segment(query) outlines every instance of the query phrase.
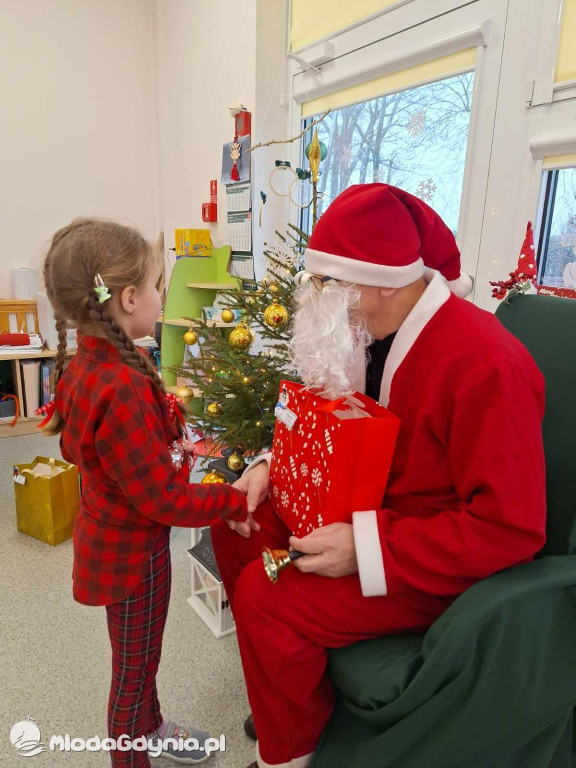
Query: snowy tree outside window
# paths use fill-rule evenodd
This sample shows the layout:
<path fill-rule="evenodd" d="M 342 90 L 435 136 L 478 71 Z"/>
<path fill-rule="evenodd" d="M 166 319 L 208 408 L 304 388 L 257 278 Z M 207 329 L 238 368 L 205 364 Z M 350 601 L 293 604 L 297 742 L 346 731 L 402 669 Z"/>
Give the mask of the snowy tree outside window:
<path fill-rule="evenodd" d="M 543 177 L 544 191 L 544 201 L 538 252 L 539 268 L 539 282 L 547 286 L 576 289 L 576 168 L 566 168 L 546 172 Z"/>
<path fill-rule="evenodd" d="M 361 103 L 333 110 L 318 127 L 319 139 L 329 148 L 326 160 L 321 164 L 319 216 L 339 193 L 354 184 L 378 181 L 398 186 L 421 198 L 435 209 L 456 235 L 458 225 L 475 73 L 469 72 L 428 84 L 389 94 Z M 302 228 L 310 232 L 311 212 L 304 210 Z M 312 139 L 308 131 L 303 138 L 303 148 Z M 307 119 L 305 125 L 317 119 L 317 115 Z"/>

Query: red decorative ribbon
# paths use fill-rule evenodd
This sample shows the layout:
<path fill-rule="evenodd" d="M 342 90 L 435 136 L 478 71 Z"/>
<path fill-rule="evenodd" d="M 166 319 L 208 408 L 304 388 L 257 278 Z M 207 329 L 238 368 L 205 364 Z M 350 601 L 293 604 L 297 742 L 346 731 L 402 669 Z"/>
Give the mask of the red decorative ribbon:
<path fill-rule="evenodd" d="M 169 415 L 171 418 L 175 415 L 183 427 L 185 427 L 185 420 L 183 415 L 181 411 L 176 405 L 184 401 L 173 393 L 166 393 L 166 399 L 168 406 L 169 411 Z"/>
<path fill-rule="evenodd" d="M 56 408 L 54 401 L 50 401 L 50 402 L 46 404 L 35 410 L 35 415 L 38 416 L 44 415 L 45 419 L 38 425 L 38 429 L 43 428 L 52 418 L 55 412 Z"/>
<path fill-rule="evenodd" d="M 346 397 L 342 397 L 332 401 L 328 402 L 318 407 L 316 411 L 323 413 L 332 413 L 338 410 L 349 410 L 350 406 L 346 402 Z"/>
<path fill-rule="evenodd" d="M 3 401 L 9 399 L 14 399 L 16 406 L 15 415 L 13 420 L 10 425 L 12 428 L 18 420 L 20 412 L 20 406 L 18 398 L 12 394 L 5 394 L 0 400 Z"/>

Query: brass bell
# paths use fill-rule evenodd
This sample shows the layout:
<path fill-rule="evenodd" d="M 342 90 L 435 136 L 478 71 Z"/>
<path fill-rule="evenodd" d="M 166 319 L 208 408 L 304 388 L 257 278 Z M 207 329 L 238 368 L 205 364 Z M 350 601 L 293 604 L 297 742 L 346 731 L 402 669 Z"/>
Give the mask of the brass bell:
<path fill-rule="evenodd" d="M 272 583 L 277 583 L 280 572 L 289 566 L 293 560 L 297 559 L 306 553 L 297 550 L 273 549 L 266 547 L 262 551 L 262 557 L 265 570 L 268 577 Z"/>

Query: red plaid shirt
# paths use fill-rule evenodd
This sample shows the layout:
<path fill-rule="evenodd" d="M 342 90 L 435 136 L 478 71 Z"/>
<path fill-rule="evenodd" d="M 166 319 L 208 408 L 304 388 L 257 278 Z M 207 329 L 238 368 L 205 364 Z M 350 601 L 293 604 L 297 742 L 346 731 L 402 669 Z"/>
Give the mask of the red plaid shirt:
<path fill-rule="evenodd" d="M 56 409 L 67 422 L 61 435 L 61 452 L 66 460 L 79 466 L 83 480 L 83 494 L 73 536 L 74 552 L 73 583 L 75 600 L 88 605 L 106 605 L 122 600 L 139 586 L 155 545 L 167 526 L 195 527 L 206 525 L 219 516 L 244 519 L 246 515 L 245 495 L 226 484 L 211 485 L 189 484 L 186 463 L 179 472 L 173 465 L 169 444 L 179 436 L 175 417 L 170 418 L 168 405 L 162 395 L 148 378 L 122 362 L 119 354 L 108 340 L 90 336 L 80 336 L 79 349 L 58 385 L 55 399 Z"/>

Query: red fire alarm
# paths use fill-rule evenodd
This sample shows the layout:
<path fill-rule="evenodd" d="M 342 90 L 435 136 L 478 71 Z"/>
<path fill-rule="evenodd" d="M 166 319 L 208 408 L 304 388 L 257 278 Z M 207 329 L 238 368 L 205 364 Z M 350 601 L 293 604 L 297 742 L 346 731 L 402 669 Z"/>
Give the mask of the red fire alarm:
<path fill-rule="evenodd" d="M 241 111 L 236 114 L 235 119 L 235 134 L 239 137 L 249 135 L 251 135 L 251 113 L 247 111 Z"/>
<path fill-rule="evenodd" d="M 202 220 L 205 222 L 212 223 L 217 222 L 217 180 L 212 180 L 210 183 L 210 202 L 204 203 L 202 206 Z"/>

